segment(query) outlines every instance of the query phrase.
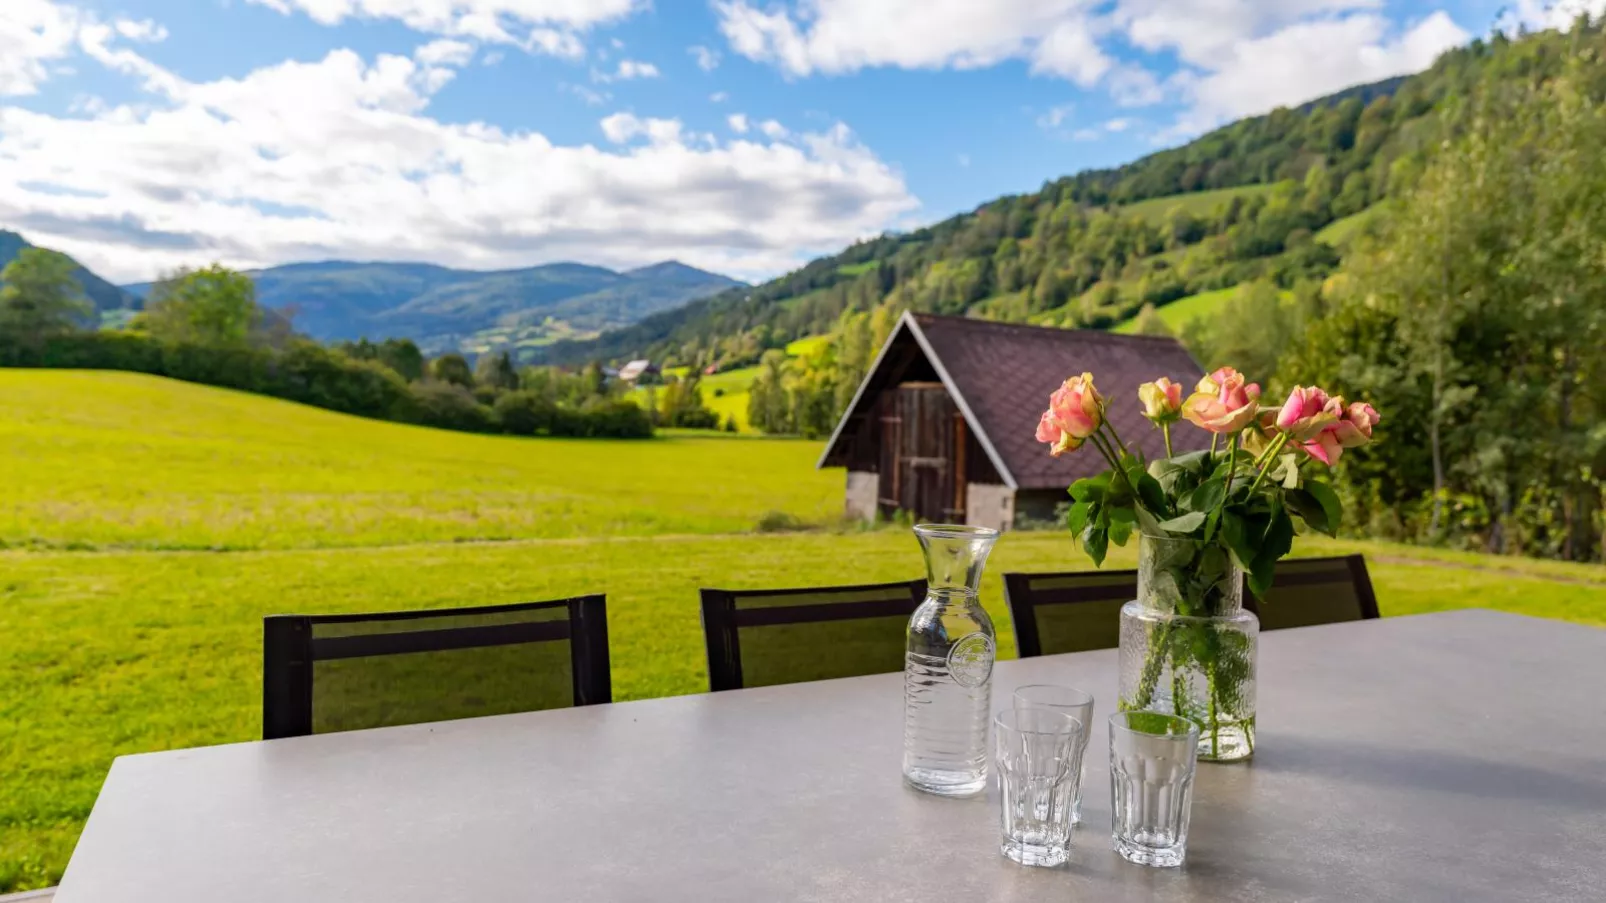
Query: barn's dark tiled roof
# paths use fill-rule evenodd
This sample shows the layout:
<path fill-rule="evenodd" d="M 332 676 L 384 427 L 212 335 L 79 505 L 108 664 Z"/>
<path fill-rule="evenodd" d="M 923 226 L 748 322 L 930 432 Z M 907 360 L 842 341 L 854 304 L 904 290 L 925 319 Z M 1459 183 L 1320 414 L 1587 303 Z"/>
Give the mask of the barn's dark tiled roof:
<path fill-rule="evenodd" d="M 1108 399 L 1111 421 L 1128 444 L 1139 444 L 1150 458 L 1165 454 L 1161 434 L 1142 418 L 1136 390 L 1140 384 L 1165 375 L 1191 389 L 1203 371 L 1179 343 L 1169 338 L 1119 335 L 1101 331 L 1047 328 L 961 318 L 918 314 L 908 317 L 926 341 L 938 367 L 957 390 L 974 424 L 990 443 L 1020 489 L 1058 488 L 1103 469 L 1106 464 L 1090 447 L 1055 458 L 1035 438 L 1035 428 L 1052 392 L 1069 376 L 1092 371 L 1098 389 Z M 1173 429 L 1174 446 L 1179 451 L 1208 447 L 1208 435 L 1184 422 Z M 891 341 L 908 340 L 901 328 Z"/>

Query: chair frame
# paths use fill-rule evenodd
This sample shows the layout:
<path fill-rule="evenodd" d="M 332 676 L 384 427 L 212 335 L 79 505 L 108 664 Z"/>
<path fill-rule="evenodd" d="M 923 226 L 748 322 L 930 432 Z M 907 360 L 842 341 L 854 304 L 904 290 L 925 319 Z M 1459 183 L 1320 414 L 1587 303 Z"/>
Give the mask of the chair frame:
<path fill-rule="evenodd" d="M 911 615 L 927 594 L 927 580 L 919 579 L 891 583 L 754 590 L 701 589 L 701 618 L 704 630 L 711 691 L 744 689 L 738 628 L 750 626 L 809 623 L 888 616 L 896 614 Z M 738 610 L 736 602 L 747 597 L 768 597 L 891 589 L 906 588 L 910 599 L 865 600 L 854 602 L 828 602 Z"/>
<path fill-rule="evenodd" d="M 1288 562 L 1297 562 L 1302 564 L 1317 563 L 1336 565 L 1342 564 L 1349 572 L 1361 611 L 1361 620 L 1379 619 L 1380 612 L 1364 554 L 1353 555 L 1287 559 Z M 1273 590 L 1291 586 L 1311 585 L 1328 582 L 1318 575 L 1286 574 L 1279 572 L 1273 582 Z M 1260 613 L 1260 600 L 1247 589 L 1247 577 L 1244 592 L 1244 607 L 1259 617 Z"/>
<path fill-rule="evenodd" d="M 1033 580 L 1070 577 L 1080 574 L 1096 575 L 1104 577 L 1131 577 L 1132 583 L 1136 584 L 1138 571 L 1134 570 L 1098 570 L 1081 572 L 1056 572 L 1004 573 L 1006 604 L 1010 612 L 1020 658 L 1035 657 L 1043 654 L 1035 609 L 1040 605 L 1055 605 L 1110 601 L 1127 595 L 1127 590 L 1114 591 L 1120 584 L 1066 588 L 1050 590 L 1034 590 L 1031 586 Z M 1048 603 L 1040 602 L 1036 597 L 1049 592 L 1068 596 Z"/>
<path fill-rule="evenodd" d="M 574 706 L 611 703 L 611 679 L 604 594 L 597 594 L 552 601 L 461 608 L 332 615 L 276 615 L 264 617 L 263 739 L 313 735 L 313 667 L 316 662 L 334 659 L 486 647 L 568 639 L 570 643 Z M 568 620 L 429 629 L 412 632 L 314 638 L 313 627 L 319 624 L 394 621 L 555 609 L 568 608 Z"/>

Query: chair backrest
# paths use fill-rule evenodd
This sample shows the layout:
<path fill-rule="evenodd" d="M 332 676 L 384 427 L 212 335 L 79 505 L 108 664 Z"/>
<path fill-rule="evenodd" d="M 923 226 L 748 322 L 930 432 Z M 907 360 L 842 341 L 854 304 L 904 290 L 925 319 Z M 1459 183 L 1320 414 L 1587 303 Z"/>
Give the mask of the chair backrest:
<path fill-rule="evenodd" d="M 611 702 L 611 685 L 604 595 L 594 595 L 556 601 L 468 608 L 347 615 L 283 615 L 264 618 L 264 739 Z"/>
<path fill-rule="evenodd" d="M 1334 557 L 1287 559 L 1278 563 L 1273 582 L 1264 599 L 1257 599 L 1245 592 L 1245 605 L 1259 616 L 1262 630 L 1268 630 L 1378 618 L 1379 610 L 1363 555 Z"/>
<path fill-rule="evenodd" d="M 1011 613 L 1020 657 L 1114 648 L 1119 645 L 1120 608 L 1137 597 L 1137 571 L 1127 570 L 1048 573 L 1006 573 L 1004 577 L 1007 603 Z"/>
<path fill-rule="evenodd" d="M 701 610 L 706 642 L 711 691 L 726 690 L 899 671 L 903 669 L 908 619 L 926 596 L 926 581 L 918 580 L 887 584 L 762 590 L 701 589 Z"/>

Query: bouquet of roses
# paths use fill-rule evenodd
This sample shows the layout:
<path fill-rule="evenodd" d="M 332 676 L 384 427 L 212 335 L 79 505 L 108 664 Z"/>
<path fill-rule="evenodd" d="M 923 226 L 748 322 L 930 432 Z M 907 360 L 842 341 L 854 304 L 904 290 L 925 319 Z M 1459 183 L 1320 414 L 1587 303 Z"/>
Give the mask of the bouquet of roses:
<path fill-rule="evenodd" d="M 1345 450 L 1368 444 L 1380 415 L 1364 401 L 1350 404 L 1320 388 L 1296 386 L 1280 406 L 1262 406 L 1260 387 L 1229 366 L 1203 377 L 1185 400 L 1180 385 L 1163 377 L 1138 388 L 1144 416 L 1163 432 L 1167 456 L 1150 462 L 1126 445 L 1106 415 L 1107 405 L 1089 372 L 1069 379 L 1053 393 L 1037 427 L 1036 439 L 1051 444 L 1055 456 L 1090 446 L 1107 460 L 1110 469 L 1072 484 L 1068 525 L 1096 564 L 1102 564 L 1109 542 L 1124 546 L 1135 530 L 1156 538 L 1195 540 L 1201 546 L 1219 546 L 1230 561 L 1248 574 L 1250 589 L 1259 595 L 1270 587 L 1276 563 L 1291 550 L 1295 517 L 1315 531 L 1332 534 L 1342 518 L 1339 499 L 1317 469 L 1337 464 Z M 1171 429 L 1181 419 L 1212 434 L 1210 450 L 1173 455 Z M 1182 592 L 1179 603 L 1209 602 Z"/>

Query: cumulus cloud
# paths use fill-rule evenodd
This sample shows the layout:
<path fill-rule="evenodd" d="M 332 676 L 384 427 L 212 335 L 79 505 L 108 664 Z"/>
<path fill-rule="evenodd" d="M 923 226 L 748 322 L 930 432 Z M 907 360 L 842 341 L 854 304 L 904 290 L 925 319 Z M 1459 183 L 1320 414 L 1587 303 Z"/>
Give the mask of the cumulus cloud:
<path fill-rule="evenodd" d="M 708 100 L 712 103 L 723 103 L 729 99 L 729 93 L 725 91 L 718 91 L 709 95 Z"/>
<path fill-rule="evenodd" d="M 678 120 L 620 112 L 600 120 L 600 142 L 559 145 L 537 131 L 511 130 L 480 122 L 444 123 L 429 115 L 432 94 L 467 57 L 462 49 L 432 42 L 407 55 L 362 56 L 347 49 L 261 68 L 237 77 L 190 82 L 123 46 L 114 27 L 84 34 L 84 52 L 143 91 L 133 103 L 89 105 L 62 117 L 0 102 L 0 220 L 41 244 L 67 251 L 110 278 L 133 281 L 176 266 L 218 261 L 240 268 L 319 258 L 417 260 L 488 269 L 566 259 L 626 267 L 671 257 L 754 279 L 787 269 L 812 256 L 898 224 L 917 205 L 899 173 L 861 144 L 844 124 L 798 135 L 760 126 L 763 137 L 725 140 L 687 132 Z"/>
<path fill-rule="evenodd" d="M 746 134 L 749 130 L 749 123 L 745 114 L 737 113 L 727 116 L 727 123 L 730 129 L 739 134 Z"/>
<path fill-rule="evenodd" d="M 656 66 L 651 63 L 629 59 L 625 59 L 620 61 L 614 74 L 614 78 L 621 80 L 652 78 L 657 78 L 660 73 Z"/>
<path fill-rule="evenodd" d="M 76 10 L 44 0 L 4 0 L 0 5 L 0 59 L 0 96 L 33 95 L 50 76 L 50 64 L 69 55 L 73 50 L 83 18 Z"/>
<path fill-rule="evenodd" d="M 1091 0 L 1000 0 L 983 4 L 972 0 L 812 0 L 793 11 L 783 7 L 758 8 L 745 0 L 715 0 L 721 30 L 734 52 L 750 59 L 774 63 L 791 75 L 852 72 L 866 67 L 893 66 L 904 68 L 978 68 L 1015 58 L 1026 59 L 1042 71 L 1082 79 L 1109 66 L 1089 37 L 1088 11 L 1095 5 Z"/>
<path fill-rule="evenodd" d="M 1075 105 L 1068 103 L 1051 107 L 1038 115 L 1035 120 L 1038 127 L 1048 130 L 1058 129 L 1075 109 Z"/>
<path fill-rule="evenodd" d="M 520 45 L 526 49 L 574 59 L 585 54 L 581 35 L 592 27 L 621 20 L 646 4 L 641 0 L 247 0 L 285 14 L 300 11 L 323 25 L 336 25 L 349 18 L 392 19 L 420 32 Z"/>
<path fill-rule="evenodd" d="M 1264 112 L 1280 105 L 1294 105 L 1357 84 L 1423 69 L 1441 52 L 1465 42 L 1471 37 L 1440 10 L 1403 29 L 1396 29 L 1380 14 L 1360 13 L 1289 25 L 1261 38 L 1240 40 L 1221 50 L 1210 69 L 1180 84 L 1192 105 L 1173 131 L 1179 135 L 1193 134 L 1236 117 Z"/>
<path fill-rule="evenodd" d="M 706 72 L 712 71 L 718 67 L 721 55 L 705 46 L 697 45 L 688 48 L 688 52 L 693 56 L 699 68 Z"/>
<path fill-rule="evenodd" d="M 114 26 L 117 32 L 124 37 L 134 41 L 154 43 L 164 41 L 168 36 L 167 29 L 152 20 L 138 20 L 122 19 L 115 22 Z"/>

